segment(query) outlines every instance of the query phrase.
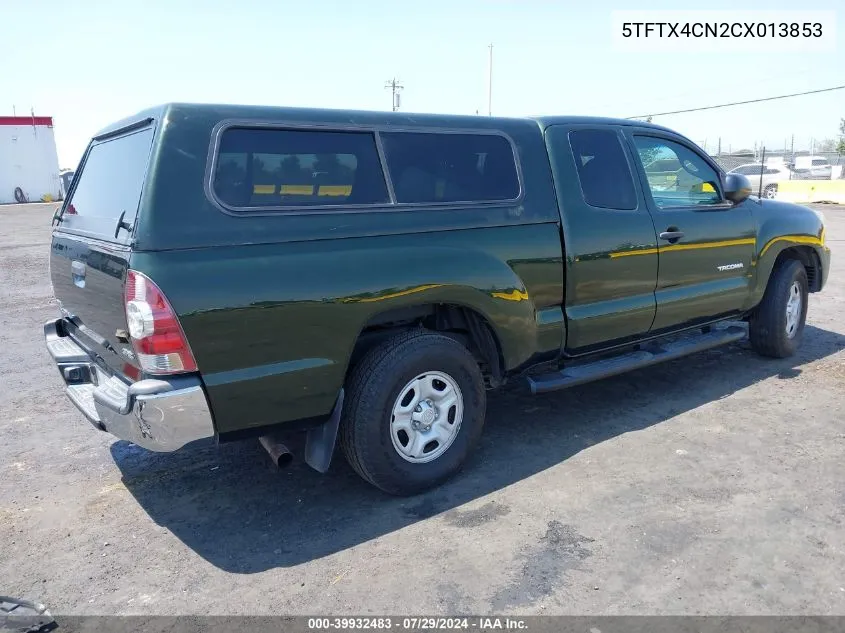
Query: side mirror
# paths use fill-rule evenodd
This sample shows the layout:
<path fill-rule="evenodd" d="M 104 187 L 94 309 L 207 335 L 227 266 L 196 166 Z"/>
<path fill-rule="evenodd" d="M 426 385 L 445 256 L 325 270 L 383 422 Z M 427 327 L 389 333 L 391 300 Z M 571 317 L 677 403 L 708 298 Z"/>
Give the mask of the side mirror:
<path fill-rule="evenodd" d="M 724 187 L 724 194 L 727 200 L 735 204 L 743 202 L 752 192 L 752 187 L 750 182 L 746 176 L 736 173 L 728 173 L 725 178 Z"/>

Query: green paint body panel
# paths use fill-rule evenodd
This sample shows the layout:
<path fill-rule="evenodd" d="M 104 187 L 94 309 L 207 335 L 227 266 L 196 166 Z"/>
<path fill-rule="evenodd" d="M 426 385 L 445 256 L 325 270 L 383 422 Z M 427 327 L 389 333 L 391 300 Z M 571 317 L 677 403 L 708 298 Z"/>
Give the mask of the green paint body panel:
<path fill-rule="evenodd" d="M 323 415 L 330 411 L 344 380 L 355 341 L 370 319 L 391 309 L 441 303 L 469 307 L 485 318 L 497 336 L 507 370 L 530 364 L 535 355 L 556 355 L 562 344 L 563 326 L 559 308 L 562 301 L 562 271 L 558 228 L 554 223 L 507 227 L 261 245 L 241 245 L 208 249 L 134 253 L 130 266 L 152 277 L 168 297 L 179 317 L 204 379 L 221 432 Z"/>
<path fill-rule="evenodd" d="M 656 233 L 681 229 L 685 237 L 673 244 L 658 239 L 659 270 L 655 289 L 656 311 L 652 330 L 659 331 L 679 327 L 691 322 L 711 320 L 714 316 L 739 314 L 749 294 L 751 269 L 754 255 L 755 229 L 751 208 L 755 203 L 751 198 L 736 206 L 728 202 L 719 205 L 661 208 L 656 205 L 650 193 L 646 193 L 647 206 L 652 216 Z M 689 142 L 675 133 L 643 127 L 631 126 L 624 131 L 630 148 L 634 154 L 633 135 L 684 143 Z M 641 163 L 637 162 L 637 176 L 642 190 L 649 192 L 647 177 Z"/>
<path fill-rule="evenodd" d="M 825 244 L 824 225 L 819 215 L 809 209 L 789 203 L 772 200 L 767 200 L 751 206 L 757 232 L 749 294 L 746 298 L 744 308 L 749 310 L 762 300 L 769 278 L 778 258 L 785 249 L 798 248 L 812 251 L 818 259 L 821 275 L 818 285 L 820 290 L 826 283 L 830 269 L 830 248 Z"/>
<path fill-rule="evenodd" d="M 567 137 L 571 130 L 606 129 L 606 124 L 576 124 L 552 124 L 545 132 L 547 148 L 555 178 L 558 199 L 562 212 L 563 234 L 566 256 L 566 310 L 568 329 L 567 350 L 572 352 L 609 342 L 646 334 L 651 327 L 655 313 L 655 286 L 658 270 L 657 252 L 615 259 L 610 255 L 620 252 L 634 251 L 647 253 L 657 248 L 655 230 L 641 190 L 637 189 L 637 208 L 633 210 L 617 210 L 594 207 L 585 203 L 577 178 L 575 162 Z M 621 141 L 621 126 L 612 126 Z"/>
<path fill-rule="evenodd" d="M 443 304 L 469 308 L 485 320 L 496 337 L 504 371 L 511 376 L 535 364 L 604 349 L 716 317 L 747 312 L 759 303 L 779 252 L 795 245 L 817 252 L 824 282 L 830 266 L 820 216 L 801 206 L 754 200 L 709 211 L 656 209 L 629 141 L 633 129 L 689 142 L 666 129 L 622 120 L 567 117 L 528 119 L 176 104 L 150 110 L 105 129 L 98 138 L 131 126 L 152 125 L 156 131 L 127 266 L 148 275 L 164 292 L 178 315 L 202 376 L 219 433 L 328 416 L 342 387 L 358 337 L 371 322 L 387 312 Z M 371 130 L 398 129 L 492 131 L 509 136 L 518 157 L 523 192 L 514 203 L 411 208 L 395 205 L 331 213 L 235 214 L 219 207 L 206 188 L 215 132 L 224 121 Z M 631 211 L 600 210 L 584 203 L 567 139 L 570 129 L 613 128 L 622 143 L 636 184 L 637 208 Z M 682 225 L 688 235 L 678 247 L 661 244 L 656 234 L 673 224 Z M 63 291 L 74 292 L 54 246 L 53 274 Z M 64 246 L 75 237 L 59 227 L 53 242 Z M 122 313 L 104 317 L 119 328 L 126 326 Z M 742 262 L 742 268 L 722 273 L 715 266 Z M 115 289 L 108 298 L 119 306 L 123 299 Z"/>

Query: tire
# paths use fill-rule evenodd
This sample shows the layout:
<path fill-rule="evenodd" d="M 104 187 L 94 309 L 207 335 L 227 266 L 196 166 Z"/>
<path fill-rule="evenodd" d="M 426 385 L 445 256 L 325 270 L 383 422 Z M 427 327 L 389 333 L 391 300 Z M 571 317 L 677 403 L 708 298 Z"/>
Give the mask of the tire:
<path fill-rule="evenodd" d="M 765 187 L 763 191 L 763 197 L 767 199 L 775 199 L 777 192 L 778 188 L 776 184 L 772 184 Z"/>
<path fill-rule="evenodd" d="M 763 299 L 754 312 L 749 322 L 749 335 L 752 348 L 761 355 L 776 358 L 784 358 L 794 355 L 800 345 L 807 314 L 808 283 L 806 271 L 802 263 L 796 260 L 785 260 L 774 270 L 769 280 Z M 801 303 L 796 307 L 794 301 L 796 297 Z"/>
<path fill-rule="evenodd" d="M 476 360 L 462 344 L 444 335 L 417 330 L 395 336 L 368 352 L 353 370 L 347 381 L 347 394 L 342 415 L 339 442 L 349 463 L 362 478 L 389 494 L 412 495 L 436 486 L 459 471 L 480 437 L 485 419 L 486 393 L 482 376 Z M 436 439 L 422 442 L 442 432 L 443 443 Z M 420 395 L 432 395 L 419 401 Z"/>

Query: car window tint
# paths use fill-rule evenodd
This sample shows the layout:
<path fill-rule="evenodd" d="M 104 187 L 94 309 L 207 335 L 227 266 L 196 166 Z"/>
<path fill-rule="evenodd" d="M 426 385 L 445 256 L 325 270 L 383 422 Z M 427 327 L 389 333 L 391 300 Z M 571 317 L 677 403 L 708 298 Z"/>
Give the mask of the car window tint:
<path fill-rule="evenodd" d="M 373 134 L 360 132 L 316 131 L 251 128 L 229 128 L 222 134 L 213 182 L 215 194 L 226 205 L 236 208 L 306 207 L 332 205 L 382 204 L 390 201 Z"/>
<path fill-rule="evenodd" d="M 381 134 L 387 166 L 398 203 L 432 203 L 510 201 L 519 197 L 520 185 L 512 146 L 505 137 L 491 134 L 387 132 Z"/>
<path fill-rule="evenodd" d="M 636 193 L 630 169 L 617 132 L 609 129 L 602 130 L 577 130 L 569 132 L 569 142 L 574 159 L 583 198 L 586 203 L 594 207 L 625 210 L 634 210 L 637 205 Z"/>
<path fill-rule="evenodd" d="M 77 182 L 70 198 L 66 201 L 61 218 L 61 226 L 104 239 L 122 241 L 128 239 L 130 231 L 117 231 L 118 221 L 122 219 L 123 227 L 131 227 L 135 221 L 148 165 L 153 134 L 152 127 L 131 134 L 92 144 L 77 177 Z"/>
<path fill-rule="evenodd" d="M 722 200 L 718 173 L 699 155 L 689 148 L 679 143 L 655 137 L 635 135 L 634 140 L 639 157 L 644 169 L 649 187 L 656 205 L 663 208 L 680 206 L 720 204 Z M 654 163 L 671 158 L 676 158 L 681 168 L 671 171 L 664 171 L 653 168 Z"/>

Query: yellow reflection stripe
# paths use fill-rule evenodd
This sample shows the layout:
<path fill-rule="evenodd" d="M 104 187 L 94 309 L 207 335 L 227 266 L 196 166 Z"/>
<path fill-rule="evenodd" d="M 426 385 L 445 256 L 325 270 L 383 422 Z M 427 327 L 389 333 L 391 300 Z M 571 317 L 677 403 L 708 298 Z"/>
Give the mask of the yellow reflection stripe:
<path fill-rule="evenodd" d="M 610 253 L 610 258 L 615 258 L 628 256 L 654 254 L 662 252 L 692 250 L 724 247 L 742 245 L 754 245 L 756 242 L 755 238 L 743 238 L 738 239 L 708 242 L 693 244 L 672 244 L 654 248 L 639 249 L 624 251 L 619 251 Z"/>
<path fill-rule="evenodd" d="M 352 187 L 350 185 L 342 186 L 335 186 L 323 185 L 319 187 L 317 196 L 347 196 L 351 194 Z"/>
<path fill-rule="evenodd" d="M 716 248 L 741 245 L 754 245 L 756 242 L 755 238 L 743 238 L 741 239 L 727 240 L 721 241 L 707 242 L 696 244 L 672 244 L 659 248 L 660 251 L 676 251 L 701 249 Z"/>
<path fill-rule="evenodd" d="M 275 194 L 275 185 L 262 185 L 256 184 L 253 188 L 253 194 Z"/>
<path fill-rule="evenodd" d="M 280 194 L 285 195 L 313 195 L 314 189 L 312 185 L 281 185 L 280 190 Z"/>
<path fill-rule="evenodd" d="M 491 293 L 493 297 L 498 298 L 509 301 L 521 301 L 528 300 L 528 293 L 517 289 L 513 289 L 512 291 L 506 293 L 504 292 L 495 292 Z"/>
<path fill-rule="evenodd" d="M 761 258 L 772 245 L 780 241 L 786 241 L 801 244 L 820 246 L 824 246 L 824 232 L 823 230 L 820 237 L 815 237 L 803 235 L 789 235 L 776 237 L 768 241 L 760 253 L 759 258 Z"/>
<path fill-rule="evenodd" d="M 630 256 L 643 255 L 654 254 L 658 253 L 658 248 L 648 248 L 646 249 L 642 249 L 625 251 L 611 252 L 610 254 L 610 258 L 614 258 Z"/>
<path fill-rule="evenodd" d="M 346 303 L 351 302 L 360 302 L 364 303 L 380 301 L 404 296 L 443 286 L 443 284 L 430 284 L 414 287 L 409 289 L 375 297 L 366 297 L 362 298 L 350 297 L 341 299 L 341 301 Z"/>

